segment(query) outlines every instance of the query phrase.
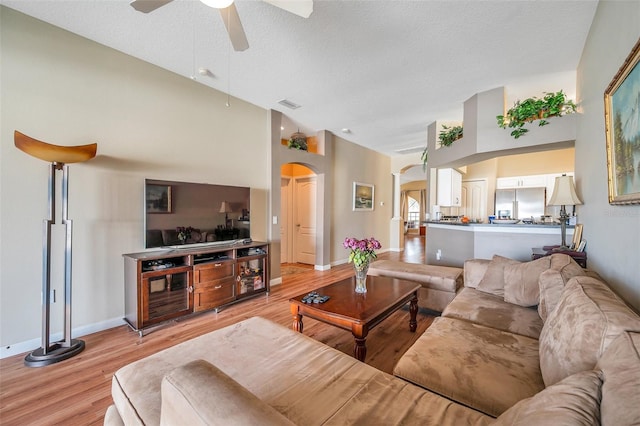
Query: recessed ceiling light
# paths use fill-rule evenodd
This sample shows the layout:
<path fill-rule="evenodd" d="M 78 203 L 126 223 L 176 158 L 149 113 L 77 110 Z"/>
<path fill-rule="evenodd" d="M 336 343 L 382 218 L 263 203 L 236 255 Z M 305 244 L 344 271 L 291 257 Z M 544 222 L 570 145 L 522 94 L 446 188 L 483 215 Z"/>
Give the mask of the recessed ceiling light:
<path fill-rule="evenodd" d="M 347 134 L 351 133 L 351 129 L 347 128 L 344 128 L 340 131 L 343 131 L 341 132 Z"/>
<path fill-rule="evenodd" d="M 279 101 L 278 102 L 278 103 L 288 108 L 292 109 L 296 109 L 300 107 L 301 106 L 287 99 L 283 99 Z"/>

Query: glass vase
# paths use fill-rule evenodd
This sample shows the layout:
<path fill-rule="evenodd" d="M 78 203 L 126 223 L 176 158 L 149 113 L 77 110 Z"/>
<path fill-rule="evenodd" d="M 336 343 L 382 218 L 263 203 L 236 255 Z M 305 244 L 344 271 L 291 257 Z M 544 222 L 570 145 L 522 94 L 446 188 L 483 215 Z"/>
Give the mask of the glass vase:
<path fill-rule="evenodd" d="M 359 267 L 354 266 L 355 272 L 355 278 L 356 282 L 355 291 L 357 293 L 367 293 L 366 283 L 366 279 L 369 265 L 369 263 L 365 263 Z"/>

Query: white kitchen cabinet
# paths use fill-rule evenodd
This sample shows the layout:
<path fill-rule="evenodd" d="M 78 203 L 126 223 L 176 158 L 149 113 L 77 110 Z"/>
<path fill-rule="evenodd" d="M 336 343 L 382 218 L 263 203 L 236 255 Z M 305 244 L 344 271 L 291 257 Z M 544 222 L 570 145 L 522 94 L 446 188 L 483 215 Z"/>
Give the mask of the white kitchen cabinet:
<path fill-rule="evenodd" d="M 547 175 L 530 175 L 526 176 L 506 177 L 497 178 L 496 183 L 496 188 L 499 189 L 522 188 L 543 187 L 547 187 Z"/>
<path fill-rule="evenodd" d="M 461 207 L 462 183 L 462 174 L 456 170 L 449 168 L 445 169 L 438 169 L 437 188 L 437 204 L 446 207 Z"/>

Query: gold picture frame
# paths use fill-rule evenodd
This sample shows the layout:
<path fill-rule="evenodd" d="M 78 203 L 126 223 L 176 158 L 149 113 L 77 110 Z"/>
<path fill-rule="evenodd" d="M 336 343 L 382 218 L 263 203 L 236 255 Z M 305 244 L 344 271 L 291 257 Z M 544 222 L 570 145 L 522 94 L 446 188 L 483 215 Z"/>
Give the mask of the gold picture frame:
<path fill-rule="evenodd" d="M 637 101 L 640 97 L 640 69 L 638 65 L 640 57 L 640 38 L 607 88 L 604 94 L 606 144 L 607 156 L 609 204 L 640 204 L 640 127 L 637 122 Z"/>

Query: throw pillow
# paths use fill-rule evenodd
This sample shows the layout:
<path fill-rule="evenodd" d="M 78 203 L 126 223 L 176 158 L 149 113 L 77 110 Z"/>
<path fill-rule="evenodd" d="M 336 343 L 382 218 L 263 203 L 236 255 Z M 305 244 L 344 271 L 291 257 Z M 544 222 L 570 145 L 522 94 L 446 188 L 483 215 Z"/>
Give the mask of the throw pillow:
<path fill-rule="evenodd" d="M 504 292 L 504 301 L 524 307 L 538 306 L 540 294 L 538 281 L 541 273 L 549 269 L 552 260 L 547 256 L 528 262 L 504 266 L 504 279 L 505 283 Z"/>
<path fill-rule="evenodd" d="M 565 254 L 554 254 L 550 256 L 551 263 L 550 269 L 540 274 L 538 282 L 540 295 L 540 299 L 538 307 L 538 313 L 544 322 L 548 316 L 556 307 L 565 285 L 572 277 L 585 275 L 585 271 L 569 256 Z"/>
<path fill-rule="evenodd" d="M 508 265 L 517 264 L 521 262 L 497 255 L 494 255 L 488 266 L 486 271 L 483 277 L 477 286 L 477 290 L 502 297 L 504 297 L 504 268 Z"/>
<path fill-rule="evenodd" d="M 188 363 L 176 368 L 164 377 L 161 383 L 161 406 L 160 425 L 201 425 L 216 424 L 235 425 L 294 426 L 291 422 L 275 409 L 254 395 L 241 385 L 216 367 L 204 360 L 199 359 Z"/>
<path fill-rule="evenodd" d="M 522 400 L 510 408 L 497 418 L 493 425 L 528 426 L 567 425 L 593 425 L 600 424 L 600 404 L 602 380 L 602 373 L 598 371 L 583 371 L 568 377 L 556 384 L 545 389 L 532 397 Z"/>
<path fill-rule="evenodd" d="M 598 361 L 596 368 L 602 370 L 603 374 L 601 409 L 601 421 L 603 425 L 640 425 L 640 407 L 638 403 L 638 393 L 640 389 L 640 333 L 626 332 L 620 335 L 608 348 Z"/>
<path fill-rule="evenodd" d="M 577 276 L 569 280 L 563 290 L 557 306 L 549 315 L 543 326 L 539 340 L 539 349 L 540 369 L 545 385 L 550 386 L 577 372 L 592 369 L 612 341 L 624 331 L 633 331 L 640 332 L 640 317 L 632 310 L 603 282 L 586 276 Z"/>

